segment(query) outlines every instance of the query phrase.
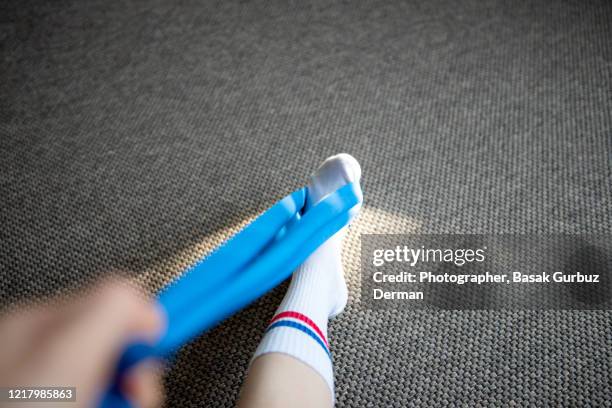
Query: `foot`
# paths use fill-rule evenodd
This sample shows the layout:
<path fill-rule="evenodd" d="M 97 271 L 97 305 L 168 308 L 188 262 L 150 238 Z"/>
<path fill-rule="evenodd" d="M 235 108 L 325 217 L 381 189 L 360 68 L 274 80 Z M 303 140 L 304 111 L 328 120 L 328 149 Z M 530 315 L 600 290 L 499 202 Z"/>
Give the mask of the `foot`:
<path fill-rule="evenodd" d="M 348 291 L 344 277 L 341 256 L 342 242 L 347 228 L 343 228 L 315 251 L 295 274 L 319 274 L 320 276 L 316 279 L 319 292 L 326 297 L 328 318 L 334 317 L 343 311 L 348 299 Z M 306 211 L 339 188 L 351 182 L 359 182 L 361 175 L 361 167 L 355 158 L 348 154 L 343 153 L 331 157 L 324 161 L 312 177 L 308 187 Z"/>

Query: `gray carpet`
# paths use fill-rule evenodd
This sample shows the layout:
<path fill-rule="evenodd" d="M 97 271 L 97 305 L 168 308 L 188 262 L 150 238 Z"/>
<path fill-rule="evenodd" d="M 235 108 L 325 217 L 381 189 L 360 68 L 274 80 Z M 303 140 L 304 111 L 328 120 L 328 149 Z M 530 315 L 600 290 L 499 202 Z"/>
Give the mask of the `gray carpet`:
<path fill-rule="evenodd" d="M 320 2 L 91 1 L 51 1 L 13 1 L 0 5 L 0 302 L 5 305 L 76 288 L 114 269 L 125 270 L 153 292 L 275 200 L 303 183 L 325 156 L 345 150 L 358 158 L 364 170 L 365 208 L 349 236 L 344 256 L 352 299 L 345 313 L 331 323 L 330 337 L 337 379 L 337 400 L 340 407 L 381 406 L 612 406 L 612 331 L 609 312 L 373 312 L 359 303 L 359 235 L 366 232 L 612 233 L 612 4 L 606 1 L 568 2 L 529 1 Z M 281 288 L 184 349 L 167 377 L 168 407 L 233 406 L 249 359 L 282 293 Z"/>

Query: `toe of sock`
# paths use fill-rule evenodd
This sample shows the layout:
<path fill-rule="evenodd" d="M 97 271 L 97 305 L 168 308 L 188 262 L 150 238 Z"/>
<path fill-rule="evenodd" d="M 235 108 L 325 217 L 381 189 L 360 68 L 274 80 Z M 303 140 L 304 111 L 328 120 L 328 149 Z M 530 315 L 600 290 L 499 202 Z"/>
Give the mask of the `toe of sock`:
<path fill-rule="evenodd" d="M 311 181 L 308 187 L 309 197 L 309 206 L 315 204 L 326 196 L 344 185 L 353 182 L 359 182 L 361 175 L 361 167 L 354 157 L 346 153 L 342 153 L 330 157 L 326 159 L 312 177 Z"/>
<path fill-rule="evenodd" d="M 347 153 L 342 153 L 335 155 L 328 158 L 324 161 L 319 170 L 328 169 L 340 175 L 344 179 L 345 183 L 354 182 L 358 182 L 361 177 L 361 168 L 357 160 L 351 155 Z"/>

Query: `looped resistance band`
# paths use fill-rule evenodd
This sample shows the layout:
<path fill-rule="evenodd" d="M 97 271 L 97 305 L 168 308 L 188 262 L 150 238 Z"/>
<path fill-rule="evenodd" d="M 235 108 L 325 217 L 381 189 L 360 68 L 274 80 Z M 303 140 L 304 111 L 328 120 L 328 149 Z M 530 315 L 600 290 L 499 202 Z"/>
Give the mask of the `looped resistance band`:
<path fill-rule="evenodd" d="M 147 357 L 169 357 L 181 346 L 253 302 L 286 279 L 317 248 L 350 222 L 357 212 L 362 201 L 362 191 L 357 183 L 349 183 L 329 195 L 303 213 L 307 192 L 306 187 L 298 190 L 280 200 L 242 230 L 186 271 L 181 278 L 167 286 L 159 295 L 157 300 L 160 310 L 166 315 L 167 327 L 157 344 L 153 346 L 138 343 L 130 346 L 125 350 L 117 368 L 117 377 L 121 376 L 128 368 Z M 101 405 L 105 408 L 130 406 L 123 396 L 115 383 L 104 397 Z"/>

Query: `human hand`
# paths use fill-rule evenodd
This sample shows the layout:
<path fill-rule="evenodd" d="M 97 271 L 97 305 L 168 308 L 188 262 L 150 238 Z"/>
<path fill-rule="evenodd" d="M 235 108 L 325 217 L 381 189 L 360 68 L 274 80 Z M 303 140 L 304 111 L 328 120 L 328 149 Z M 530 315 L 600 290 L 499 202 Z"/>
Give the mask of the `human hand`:
<path fill-rule="evenodd" d="M 126 345 L 136 340 L 154 342 L 164 326 L 163 318 L 153 303 L 144 299 L 136 290 L 118 281 L 109 281 L 97 285 L 88 295 L 68 301 L 53 301 L 44 305 L 38 305 L 15 310 L 0 318 L 0 387 L 76 387 L 76 401 L 69 406 L 80 407 L 94 407 L 108 386 L 119 358 Z M 161 368 L 157 362 L 145 361 L 128 372 L 121 385 L 122 391 L 134 406 L 146 408 L 158 406 L 162 401 Z M 63 403 L 45 403 L 45 407 L 67 405 Z M 18 403 L 9 403 L 11 408 L 23 406 Z"/>

